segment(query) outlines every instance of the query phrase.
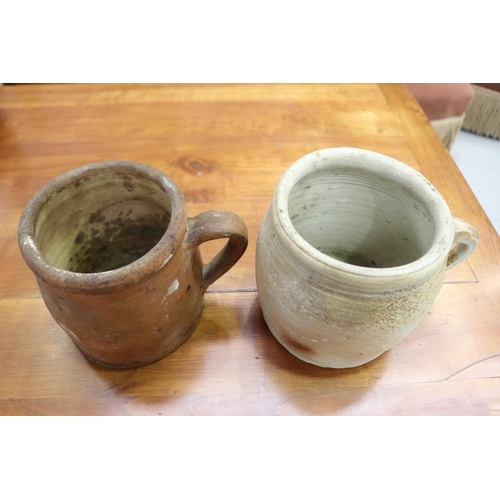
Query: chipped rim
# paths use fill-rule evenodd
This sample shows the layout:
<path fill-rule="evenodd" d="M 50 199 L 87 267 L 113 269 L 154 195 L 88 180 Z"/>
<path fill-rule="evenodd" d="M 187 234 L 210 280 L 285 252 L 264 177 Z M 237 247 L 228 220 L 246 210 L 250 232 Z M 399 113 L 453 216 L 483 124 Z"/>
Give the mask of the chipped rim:
<path fill-rule="evenodd" d="M 95 295 L 117 291 L 149 279 L 159 270 L 164 267 L 173 256 L 186 231 L 187 223 L 187 213 L 183 195 L 174 182 L 162 172 L 150 166 L 136 162 L 121 160 L 108 160 L 93 163 L 67 171 L 54 179 L 39 190 L 28 203 L 21 216 L 18 229 L 18 243 L 24 260 L 38 278 L 49 284 L 73 293 Z M 157 184 L 171 199 L 171 218 L 167 229 L 156 245 L 140 258 L 127 265 L 113 270 L 96 273 L 78 273 L 61 269 L 48 262 L 38 248 L 34 240 L 36 223 L 40 211 L 51 197 L 90 174 L 103 171 L 105 169 L 141 176 Z"/>
<path fill-rule="evenodd" d="M 447 255 L 453 243 L 454 233 L 453 217 L 446 202 L 433 185 L 421 174 L 411 167 L 393 158 L 372 151 L 356 148 L 342 147 L 344 148 L 328 148 L 312 152 L 299 159 L 285 172 L 278 183 L 274 196 L 273 217 L 279 222 L 278 226 L 284 234 L 283 242 L 294 255 L 298 249 L 303 262 L 320 270 L 325 267 L 349 277 L 398 279 L 403 275 L 411 275 L 433 269 L 438 265 L 445 265 Z M 435 232 L 433 241 L 427 252 L 417 260 L 405 265 L 385 268 L 373 268 L 358 266 L 342 262 L 327 255 L 318 250 L 304 239 L 295 228 L 289 216 L 288 207 L 289 194 L 298 182 L 315 170 L 327 168 L 337 165 L 344 167 L 355 161 L 357 168 L 376 173 L 409 190 L 424 202 L 433 216 Z"/>

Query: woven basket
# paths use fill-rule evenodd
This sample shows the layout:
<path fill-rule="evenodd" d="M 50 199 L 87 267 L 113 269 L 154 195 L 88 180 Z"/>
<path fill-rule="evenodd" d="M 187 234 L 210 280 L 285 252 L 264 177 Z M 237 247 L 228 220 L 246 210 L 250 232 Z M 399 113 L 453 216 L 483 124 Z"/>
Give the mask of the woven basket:
<path fill-rule="evenodd" d="M 464 130 L 472 132 L 497 139 L 500 139 L 500 93 L 477 85 L 472 85 L 474 92 L 474 97 L 467 111 L 462 127 Z"/>
<path fill-rule="evenodd" d="M 449 151 L 458 134 L 461 129 L 466 115 L 464 113 L 463 115 L 434 120 L 430 122 L 445 145 Z"/>

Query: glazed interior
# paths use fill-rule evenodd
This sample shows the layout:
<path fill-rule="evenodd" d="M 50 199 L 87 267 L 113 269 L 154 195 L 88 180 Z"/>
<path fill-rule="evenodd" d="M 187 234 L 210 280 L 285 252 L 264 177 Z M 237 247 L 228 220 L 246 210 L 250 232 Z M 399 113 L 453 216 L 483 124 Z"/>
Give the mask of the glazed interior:
<path fill-rule="evenodd" d="M 429 206 L 423 195 L 390 178 L 382 178 L 371 171 L 353 166 L 349 168 L 332 168 L 314 170 L 301 179 L 290 191 L 288 203 L 288 212 L 294 228 L 305 241 L 324 254 L 337 260 L 357 266 L 379 268 L 396 267 L 411 263 L 425 255 L 429 251 L 437 232 Z"/>
<path fill-rule="evenodd" d="M 65 186 L 50 197 L 41 207 L 35 225 L 34 241 L 40 252 L 48 262 L 61 269 L 78 273 L 97 273 L 120 268 L 140 258 L 155 246 L 167 230 L 171 218 L 172 204 L 170 198 L 157 183 L 143 176 L 127 171 L 109 169 L 81 176 Z"/>

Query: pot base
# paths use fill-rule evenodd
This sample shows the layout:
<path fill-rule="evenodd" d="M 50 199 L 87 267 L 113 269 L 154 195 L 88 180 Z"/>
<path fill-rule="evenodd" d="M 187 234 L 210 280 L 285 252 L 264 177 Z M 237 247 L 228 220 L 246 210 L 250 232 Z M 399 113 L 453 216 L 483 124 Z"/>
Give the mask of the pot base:
<path fill-rule="evenodd" d="M 163 359 L 175 351 L 187 341 L 196 329 L 201 319 L 204 307 L 202 304 L 199 314 L 194 322 L 184 335 L 181 342 L 174 348 L 169 350 L 154 358 L 146 361 L 137 360 L 126 363 L 109 363 L 92 357 L 73 341 L 73 342 L 78 349 L 84 356 L 88 360 L 102 367 L 119 370 L 122 369 L 134 369 L 149 365 Z"/>

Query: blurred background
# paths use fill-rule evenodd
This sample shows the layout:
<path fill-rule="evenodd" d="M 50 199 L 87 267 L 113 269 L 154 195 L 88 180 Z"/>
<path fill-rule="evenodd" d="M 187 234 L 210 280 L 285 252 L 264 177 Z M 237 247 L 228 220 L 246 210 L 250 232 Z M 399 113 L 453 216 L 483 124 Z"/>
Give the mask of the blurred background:
<path fill-rule="evenodd" d="M 500 83 L 454 83 L 450 84 L 418 83 L 409 83 L 407 85 L 450 152 L 452 157 L 464 176 L 498 233 L 500 234 Z"/>

